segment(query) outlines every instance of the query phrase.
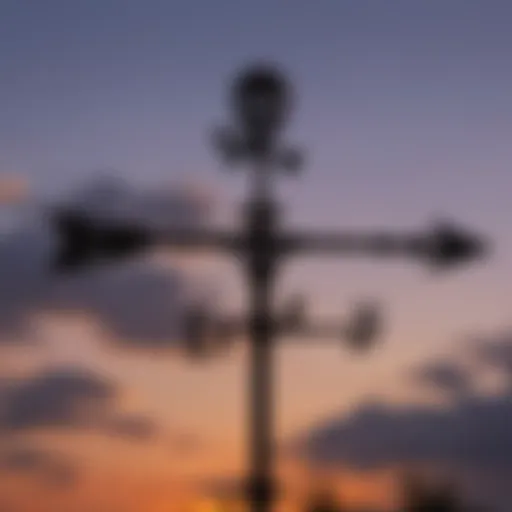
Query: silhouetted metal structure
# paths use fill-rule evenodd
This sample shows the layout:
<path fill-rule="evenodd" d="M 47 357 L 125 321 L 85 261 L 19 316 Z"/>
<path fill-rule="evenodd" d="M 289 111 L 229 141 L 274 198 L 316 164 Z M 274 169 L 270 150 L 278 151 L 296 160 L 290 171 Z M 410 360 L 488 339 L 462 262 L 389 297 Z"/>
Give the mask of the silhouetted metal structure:
<path fill-rule="evenodd" d="M 297 149 L 284 147 L 280 137 L 291 108 L 292 96 L 289 83 L 277 68 L 265 65 L 257 65 L 242 72 L 235 81 L 231 94 L 233 122 L 230 126 L 214 131 L 215 146 L 229 164 L 247 164 L 253 167 L 253 183 L 252 194 L 245 207 L 245 224 L 239 232 L 225 232 L 217 230 L 173 230 L 166 232 L 153 232 L 148 227 L 94 221 L 79 212 L 61 211 L 54 218 L 61 237 L 61 250 L 55 265 L 61 271 L 70 271 L 100 260 L 118 260 L 158 244 L 174 247 L 222 249 L 244 260 L 250 294 L 250 310 L 248 318 L 213 320 L 203 311 L 194 311 L 187 320 L 190 354 L 201 354 L 208 337 L 217 336 L 219 340 L 233 337 L 247 327 L 250 340 L 251 359 L 249 377 L 250 393 L 249 414 L 250 444 L 250 468 L 248 494 L 253 512 L 267 512 L 271 509 L 275 490 L 272 465 L 272 359 L 273 341 L 278 334 L 337 337 L 344 336 L 355 348 L 367 348 L 374 339 L 380 324 L 379 310 L 372 304 L 362 305 L 353 319 L 344 324 L 316 325 L 305 321 L 302 302 L 295 302 L 286 315 L 273 315 L 273 297 L 275 278 L 285 257 L 304 253 L 387 256 L 403 256 L 426 260 L 436 266 L 445 267 L 479 256 L 484 248 L 482 242 L 472 235 L 452 226 L 440 226 L 428 232 L 407 234 L 381 233 L 284 231 L 279 228 L 280 211 L 272 195 L 272 176 L 277 169 L 295 173 L 301 165 L 301 154 Z"/>

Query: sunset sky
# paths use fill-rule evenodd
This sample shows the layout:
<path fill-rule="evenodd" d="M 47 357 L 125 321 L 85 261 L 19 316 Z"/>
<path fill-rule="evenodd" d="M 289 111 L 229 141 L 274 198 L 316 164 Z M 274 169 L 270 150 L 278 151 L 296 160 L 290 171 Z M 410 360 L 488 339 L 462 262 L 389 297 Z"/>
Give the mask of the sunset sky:
<path fill-rule="evenodd" d="M 243 311 L 245 297 L 239 270 L 230 260 L 209 255 L 177 260 L 165 254 L 116 269 L 102 268 L 83 276 L 57 278 L 47 271 L 53 248 L 44 208 L 62 200 L 93 209 L 112 208 L 158 222 L 202 222 L 207 218 L 234 225 L 248 182 L 242 172 L 225 172 L 208 139 L 213 128 L 229 120 L 227 87 L 239 67 L 257 58 L 277 62 L 291 76 L 297 92 L 296 107 L 286 138 L 306 149 L 306 166 L 300 178 L 281 177 L 277 193 L 286 206 L 286 221 L 293 225 L 427 230 L 436 220 L 450 219 L 486 235 L 495 245 L 491 260 L 442 275 L 414 261 L 298 260 L 289 263 L 279 284 L 278 305 L 293 293 L 307 293 L 312 315 L 343 318 L 358 299 L 375 299 L 383 304 L 387 323 L 381 343 L 367 356 L 354 355 L 341 343 L 282 344 L 276 351 L 277 423 L 279 441 L 312 438 L 304 449 L 306 460 L 342 469 L 366 462 L 373 472 L 345 475 L 345 492 L 358 500 L 369 481 L 379 501 L 393 494 L 384 470 L 411 462 L 422 462 L 482 476 L 482 500 L 503 501 L 507 491 L 497 484 L 512 473 L 512 438 L 505 428 L 476 430 L 469 439 L 483 439 L 481 453 L 469 460 L 452 451 L 392 449 L 394 439 L 373 433 L 402 428 L 410 438 L 433 448 L 428 432 L 465 424 L 436 417 L 437 406 L 457 417 L 478 418 L 476 411 L 487 411 L 501 425 L 512 422 L 510 379 L 512 368 L 512 236 L 511 232 L 512 92 L 512 5 L 504 0 L 348 1 L 282 2 L 115 0 L 2 0 L 0 7 L 0 467 L 0 510 L 18 512 L 108 510 L 158 512 L 181 510 L 180 500 L 200 492 L 191 488 L 211 478 L 230 479 L 244 468 L 245 349 L 243 339 L 224 356 L 201 364 L 184 360 L 177 352 L 176 326 L 184 296 L 212 293 L 222 311 Z M 490 452 L 510 454 L 506 463 L 487 453 L 484 436 L 497 440 Z M 28 488 L 41 498 L 36 505 L 26 503 Z M 415 412 L 425 421 L 416 431 Z M 347 452 L 342 436 L 354 440 Z M 370 458 L 364 447 L 375 439 Z"/>

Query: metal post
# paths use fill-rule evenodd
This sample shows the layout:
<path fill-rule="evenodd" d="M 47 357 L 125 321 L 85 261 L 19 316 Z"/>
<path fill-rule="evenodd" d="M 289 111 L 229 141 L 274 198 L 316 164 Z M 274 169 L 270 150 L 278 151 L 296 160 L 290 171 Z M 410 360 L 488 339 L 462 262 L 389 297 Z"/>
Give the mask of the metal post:
<path fill-rule="evenodd" d="M 250 455 L 249 496 L 252 512 L 269 512 L 271 508 L 273 485 L 272 471 L 273 417 L 272 383 L 273 377 L 272 336 L 269 329 L 268 305 L 270 292 L 269 281 L 263 280 L 254 287 L 252 300 L 253 308 L 253 326 L 250 343 L 250 369 L 249 374 L 250 396 L 249 403 Z"/>
<path fill-rule="evenodd" d="M 250 294 L 250 344 L 249 355 L 250 359 L 249 380 L 249 465 L 249 501 L 252 512 L 271 512 L 274 494 L 273 463 L 272 456 L 273 450 L 273 352 L 274 320 L 272 314 L 273 288 L 277 261 L 274 210 L 274 206 L 267 197 L 255 197 L 249 205 L 247 230 L 248 238 L 247 250 Z"/>

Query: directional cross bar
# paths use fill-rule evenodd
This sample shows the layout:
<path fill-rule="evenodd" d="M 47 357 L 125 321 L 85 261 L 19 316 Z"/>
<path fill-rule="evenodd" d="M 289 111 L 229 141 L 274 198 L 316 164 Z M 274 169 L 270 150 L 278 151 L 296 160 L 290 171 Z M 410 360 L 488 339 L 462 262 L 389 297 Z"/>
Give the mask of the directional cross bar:
<path fill-rule="evenodd" d="M 387 256 L 407 256 L 425 259 L 435 265 L 450 265 L 481 256 L 485 248 L 484 242 L 477 236 L 451 225 L 441 225 L 428 232 L 421 234 L 416 233 L 402 234 L 386 232 L 379 232 L 364 234 L 352 232 L 339 233 L 327 232 L 299 232 L 283 235 L 283 244 L 286 250 L 292 253 L 305 253 L 359 255 L 364 255 L 380 257 Z"/>
<path fill-rule="evenodd" d="M 481 256 L 486 246 L 480 238 L 461 229 L 445 225 L 424 234 L 402 234 L 379 232 L 364 234 L 352 232 L 316 232 L 298 231 L 272 233 L 269 248 L 258 243 L 257 226 L 250 226 L 246 233 L 204 229 L 184 229 L 154 230 L 132 223 L 98 221 L 78 212 L 63 211 L 56 214 L 55 219 L 60 238 L 60 250 L 56 265 L 63 268 L 74 268 L 92 263 L 96 260 L 128 257 L 157 245 L 178 249 L 215 249 L 238 253 L 252 252 L 260 250 L 273 250 L 276 256 L 310 253 L 328 255 L 365 255 L 378 257 L 403 256 L 419 258 L 438 266 L 451 265 Z"/>
<path fill-rule="evenodd" d="M 117 260 L 130 257 L 158 246 L 168 246 L 174 249 L 194 249 L 199 250 L 212 248 L 230 250 L 234 249 L 240 244 L 232 234 L 219 231 L 174 229 L 163 231 L 151 229 L 133 222 L 108 221 L 95 219 L 79 211 L 56 211 L 53 220 L 57 230 L 59 247 L 57 256 L 54 263 L 58 270 L 72 270 L 97 263 L 103 260 Z"/>
<path fill-rule="evenodd" d="M 352 316 L 344 321 L 335 321 L 313 322 L 309 321 L 303 316 L 284 314 L 275 316 L 272 320 L 272 333 L 277 337 L 292 337 L 296 341 L 314 338 L 320 338 L 337 341 L 341 338 L 354 348 L 359 349 L 365 349 L 371 346 L 381 331 L 381 317 L 379 309 L 373 304 L 362 304 L 357 308 Z M 208 355 L 214 343 L 219 347 L 225 346 L 237 338 L 248 334 L 249 316 L 214 316 L 204 307 L 190 309 L 185 316 L 184 329 L 185 347 L 190 355 L 199 356 Z"/>

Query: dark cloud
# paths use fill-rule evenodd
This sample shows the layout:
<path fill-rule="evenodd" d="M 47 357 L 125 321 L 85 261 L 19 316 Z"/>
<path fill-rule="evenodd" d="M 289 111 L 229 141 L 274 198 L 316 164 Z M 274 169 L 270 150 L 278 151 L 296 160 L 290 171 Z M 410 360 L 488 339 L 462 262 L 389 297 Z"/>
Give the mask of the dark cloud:
<path fill-rule="evenodd" d="M 472 376 L 470 372 L 458 364 L 448 361 L 435 361 L 420 368 L 413 373 L 413 377 L 418 383 L 436 388 L 444 393 L 460 395 L 470 392 L 472 388 Z"/>
<path fill-rule="evenodd" d="M 471 386 L 472 376 L 454 361 L 435 361 L 412 373 L 416 382 L 427 383 L 451 393 L 451 403 L 441 406 L 424 405 L 395 407 L 368 403 L 346 417 L 326 422 L 308 433 L 299 443 L 300 451 L 312 460 L 325 463 L 344 464 L 362 467 L 375 467 L 406 463 L 419 463 L 492 473 L 506 473 L 512 476 L 512 390 L 508 388 L 491 394 L 478 394 Z M 480 339 L 473 347 L 480 362 L 511 373 L 512 367 L 512 336 L 506 334 L 488 339 Z"/>
<path fill-rule="evenodd" d="M 31 315 L 42 308 L 50 290 L 53 282 L 45 267 L 47 263 L 50 246 L 50 238 L 40 231 L 34 228 L 4 235 L 0 243 L 0 339 L 19 335 L 24 328 Z"/>
<path fill-rule="evenodd" d="M 433 361 L 413 373 L 415 382 L 432 385 L 448 393 L 451 402 L 442 406 L 414 405 L 395 407 L 378 404 L 366 404 L 348 415 L 325 422 L 312 429 L 296 442 L 292 442 L 292 449 L 319 465 L 350 466 L 363 469 L 416 465 L 449 470 L 464 482 L 464 492 L 476 502 L 488 504 L 490 510 L 509 510 L 512 497 L 510 483 L 512 476 L 512 386 L 507 386 L 491 394 L 480 394 L 471 385 L 473 378 L 455 361 Z M 512 335 L 510 330 L 498 335 L 473 339 L 468 350 L 482 367 L 501 371 L 510 377 L 512 373 Z"/>
<path fill-rule="evenodd" d="M 317 429 L 307 436 L 304 445 L 307 454 L 313 461 L 345 464 L 360 467 L 379 467 L 402 463 L 421 463 L 433 465 L 496 471 L 512 471 L 512 397 L 507 395 L 491 397 L 473 397 L 445 408 L 437 408 L 424 406 L 400 408 L 371 405 L 363 407 L 346 419 L 333 421 Z"/>
<path fill-rule="evenodd" d="M 151 421 L 145 417 L 137 416 L 126 417 L 115 411 L 118 388 L 111 383 L 94 374 L 75 368 L 60 368 L 50 370 L 29 379 L 19 379 L 11 381 L 4 381 L 0 390 L 0 431 L 3 435 L 36 429 L 57 428 L 75 429 L 80 428 L 91 429 L 106 433 L 116 432 L 120 436 L 131 438 L 136 437 L 147 439 L 155 432 L 156 427 L 150 428 Z"/>
<path fill-rule="evenodd" d="M 105 407 L 113 398 L 115 394 L 115 388 L 96 376 L 73 368 L 52 370 L 27 380 L 20 380 L 5 384 L 0 395 L 0 427 L 4 430 L 17 430 L 42 427 L 61 426 L 82 426 L 88 423 L 94 423 Z"/>
<path fill-rule="evenodd" d="M 147 264 L 137 263 L 116 269 L 100 269 L 84 278 L 74 278 L 56 288 L 46 308 L 59 313 L 80 311 L 92 316 L 110 335 L 113 342 L 129 346 L 165 347 L 174 342 L 179 335 L 180 321 L 186 302 L 188 289 L 185 277 L 176 271 L 160 269 Z"/>
<path fill-rule="evenodd" d="M 19 340 L 27 327 L 33 314 L 40 312 L 61 313 L 79 311 L 90 315 L 99 321 L 118 341 L 161 346 L 173 341 L 177 335 L 177 319 L 186 296 L 187 282 L 180 271 L 161 268 L 146 259 L 121 266 L 92 269 L 86 273 L 64 278 L 51 273 L 51 262 L 56 252 L 56 244 L 46 218 L 31 219 L 27 226 L 4 236 L 0 243 L 0 341 Z M 139 191 L 120 181 L 109 178 L 102 178 L 84 187 L 64 202 L 93 216 L 139 220 L 156 227 L 166 225 L 199 225 L 207 216 L 209 206 L 205 193 L 190 189 L 172 190 L 164 189 Z"/>
<path fill-rule="evenodd" d="M 508 377 L 512 378 L 512 329 L 504 331 L 500 334 L 487 338 L 479 339 L 474 342 L 475 354 L 479 362 L 482 362 L 491 366 L 503 372 L 505 372 Z"/>
<path fill-rule="evenodd" d="M 211 210 L 211 195 L 204 190 L 196 186 L 184 186 L 172 188 L 165 186 L 150 188 L 136 187 L 117 177 L 112 174 L 106 173 L 86 183 L 59 204 L 77 209 L 94 218 L 101 218 L 131 220 L 139 222 L 155 227 L 187 226 L 192 227 L 205 222 Z"/>
<path fill-rule="evenodd" d="M 34 476 L 51 485 L 66 486 L 72 485 L 76 481 L 78 474 L 77 468 L 67 459 L 56 453 L 28 446 L 18 446 L 0 452 L 0 471 L 15 474 Z"/>

